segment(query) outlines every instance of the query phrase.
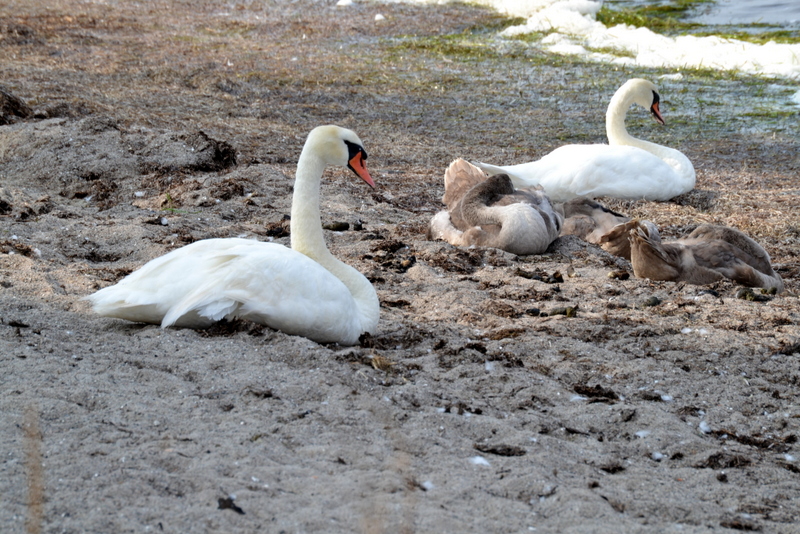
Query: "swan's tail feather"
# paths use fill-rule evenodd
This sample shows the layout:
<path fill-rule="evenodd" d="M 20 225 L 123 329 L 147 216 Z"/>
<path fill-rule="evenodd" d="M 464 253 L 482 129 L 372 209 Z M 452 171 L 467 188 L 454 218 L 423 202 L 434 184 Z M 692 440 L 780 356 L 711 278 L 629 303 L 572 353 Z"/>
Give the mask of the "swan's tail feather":
<path fill-rule="evenodd" d="M 99 316 L 115 318 L 142 323 L 158 324 L 163 314 L 158 305 L 144 295 L 140 294 L 132 294 L 124 290 L 118 285 L 109 286 L 82 298 L 90 303 L 94 312 Z"/>
<path fill-rule="evenodd" d="M 697 227 L 686 239 L 723 240 L 742 252 L 739 258 L 759 271 L 766 274 L 771 277 L 777 276 L 772 267 L 770 256 L 764 248 L 751 238 L 739 230 L 731 227 L 707 224 L 704 224 Z"/>
<path fill-rule="evenodd" d="M 91 300 L 87 297 L 84 299 L 92 301 L 93 311 L 100 316 L 127 320 L 132 322 L 158 324 L 161 315 L 157 305 L 153 304 L 131 304 L 124 301 L 117 301 L 99 302 Z"/>

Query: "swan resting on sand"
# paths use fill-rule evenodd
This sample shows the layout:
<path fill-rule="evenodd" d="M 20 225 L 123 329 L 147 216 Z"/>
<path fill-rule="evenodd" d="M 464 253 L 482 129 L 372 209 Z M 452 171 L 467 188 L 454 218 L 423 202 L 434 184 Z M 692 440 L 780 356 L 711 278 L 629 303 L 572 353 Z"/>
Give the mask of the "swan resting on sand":
<path fill-rule="evenodd" d="M 477 166 L 491 175 L 504 173 L 509 175 L 516 188 L 540 185 L 553 202 L 564 202 L 577 197 L 596 197 L 603 196 L 625 199 L 667 200 L 694 189 L 696 178 L 694 168 L 690 160 L 678 150 L 636 138 L 628 134 L 624 121 L 628 108 L 635 103 L 649 110 L 659 123 L 665 124 L 659 109 L 660 96 L 655 85 L 644 79 L 631 79 L 621 86 L 611 99 L 606 116 L 606 132 L 610 144 L 575 144 L 562 146 L 536 161 L 514 165 L 500 166 L 477 162 Z"/>
<path fill-rule="evenodd" d="M 630 245 L 630 260 L 636 277 L 655 280 L 678 281 L 701 285 L 715 282 L 727 278 L 744 286 L 771 289 L 782 292 L 784 288 L 783 280 L 772 267 L 769 255 L 760 245 L 740 231 L 730 227 L 706 224 L 700 225 L 687 236 L 674 241 L 662 242 L 657 228 L 651 221 L 635 219 L 618 225 L 600 239 L 601 244 L 618 241 L 627 237 Z"/>
<path fill-rule="evenodd" d="M 442 200 L 448 208 L 436 214 L 431 221 L 427 233 L 429 239 L 441 239 L 457 246 L 481 246 L 498 248 L 517 255 L 540 254 L 558 237 L 563 219 L 562 215 L 554 209 L 546 195 L 538 188 L 515 189 L 507 175 L 488 176 L 482 171 L 463 159 L 455 159 L 445 172 L 445 193 Z"/>
<path fill-rule="evenodd" d="M 201 240 L 154 259 L 116 284 L 86 297 L 99 315 L 146 323 L 202 329 L 222 319 L 244 318 L 293 335 L 302 336 L 318 342 L 335 342 L 345 345 L 356 344 L 361 334 L 375 332 L 379 317 L 379 300 L 370 281 L 355 269 L 335 258 L 325 244 L 319 211 L 321 178 L 326 165 L 347 166 L 372 187 L 374 183 L 365 166 L 366 153 L 358 136 L 350 130 L 331 125 L 314 128 L 308 136 L 298 162 L 291 211 L 291 249 L 279 244 L 239 238 Z"/>

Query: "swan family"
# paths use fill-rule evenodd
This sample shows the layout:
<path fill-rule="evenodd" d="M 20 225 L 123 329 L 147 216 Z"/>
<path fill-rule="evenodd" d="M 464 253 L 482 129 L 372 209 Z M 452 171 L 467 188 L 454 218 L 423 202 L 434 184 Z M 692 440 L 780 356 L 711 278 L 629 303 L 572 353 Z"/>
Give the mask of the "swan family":
<path fill-rule="evenodd" d="M 453 245 L 495 247 L 517 255 L 542 254 L 560 235 L 575 235 L 629 260 L 637 277 L 705 284 L 726 278 L 748 286 L 783 290 L 783 281 L 773 269 L 767 251 L 743 233 L 728 227 L 701 225 L 684 238 L 663 243 L 655 223 L 626 217 L 599 204 L 593 197 L 606 196 L 627 199 L 666 200 L 692 189 L 696 181 L 692 164 L 680 151 L 631 137 L 624 127 L 625 114 L 633 103 L 649 109 L 658 122 L 664 124 L 659 108 L 660 96 L 653 83 L 636 78 L 625 83 L 613 96 L 605 118 L 609 145 L 567 145 L 534 162 L 501 167 L 455 159 L 445 171 L 443 204 L 447 207 L 431 218 L 426 237 L 445 240 Z M 357 344 L 362 335 L 376 332 L 380 306 L 376 290 L 362 273 L 333 256 L 326 246 L 320 216 L 320 184 L 326 166 L 346 166 L 371 187 L 376 187 L 364 163 L 368 156 L 358 135 L 347 129 L 327 124 L 311 130 L 298 159 L 291 210 L 291 247 L 240 238 L 203 239 L 154 259 L 115 284 L 86 297 L 98 315 L 131 321 L 189 328 L 205 328 L 220 320 L 242 318 L 321 343 Z"/>
<path fill-rule="evenodd" d="M 624 122 L 627 111 L 634 103 L 648 109 L 659 123 L 664 124 L 660 109 L 660 96 L 655 85 L 644 79 L 632 79 L 623 84 L 612 97 L 606 115 L 607 145 L 569 145 L 558 148 L 538 161 L 501 167 L 478 162 L 473 165 L 461 159 L 454 160 L 444 174 L 445 191 L 443 199 L 446 209 L 436 214 L 428 224 L 428 239 L 440 239 L 456 246 L 490 246 L 516 254 L 539 254 L 561 235 L 575 235 L 631 262 L 635 276 L 643 278 L 704 284 L 726 278 L 748 286 L 783 290 L 783 282 L 771 266 L 769 256 L 763 248 L 737 229 L 703 224 L 685 238 L 662 243 L 657 227 L 650 221 L 633 220 L 609 209 L 592 199 L 601 196 L 628 199 L 666 200 L 695 188 L 695 173 L 692 163 L 680 151 L 636 138 L 627 133 Z"/>

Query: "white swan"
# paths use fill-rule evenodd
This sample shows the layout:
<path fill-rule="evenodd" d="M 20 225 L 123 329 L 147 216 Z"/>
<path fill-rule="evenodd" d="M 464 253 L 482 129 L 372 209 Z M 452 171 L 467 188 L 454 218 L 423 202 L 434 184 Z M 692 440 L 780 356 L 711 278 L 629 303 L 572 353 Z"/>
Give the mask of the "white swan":
<path fill-rule="evenodd" d="M 441 239 L 457 246 L 484 246 L 498 248 L 517 255 L 540 254 L 558 237 L 563 218 L 551 205 L 546 195 L 540 190 L 531 188 L 515 190 L 508 176 L 502 173 L 488 178 L 480 169 L 460 158 L 453 161 L 445 172 L 445 193 L 443 199 L 448 209 L 435 215 L 431 221 L 427 232 L 429 239 Z"/>
<path fill-rule="evenodd" d="M 609 144 L 565 145 L 536 161 L 522 164 L 501 167 L 478 162 L 476 165 L 489 174 L 507 173 L 517 188 L 541 185 L 553 202 L 561 202 L 580 196 L 594 197 L 603 196 L 628 199 L 666 200 L 693 189 L 695 185 L 695 171 L 689 159 L 680 151 L 636 138 L 628 134 L 624 121 L 627 110 L 634 103 L 650 110 L 659 123 L 664 124 L 659 108 L 660 98 L 655 85 L 644 79 L 631 79 L 621 86 L 611 99 L 606 116 L 606 127 Z"/>
<path fill-rule="evenodd" d="M 148 263 L 115 285 L 103 289 L 87 297 L 98 314 L 132 321 L 193 328 L 204 328 L 223 318 L 244 318 L 293 335 L 303 336 L 318 342 L 336 342 L 347 345 L 356 344 L 362 333 L 375 331 L 379 317 L 379 302 L 375 290 L 367 279 L 355 269 L 336 259 L 325 246 L 319 211 L 320 180 L 326 165 L 347 166 L 371 186 L 375 187 L 364 163 L 367 156 L 359 139 L 352 131 L 335 126 L 316 127 L 309 135 L 298 161 L 291 213 L 291 249 L 278 244 L 238 238 L 202 240 L 173 251 Z"/>

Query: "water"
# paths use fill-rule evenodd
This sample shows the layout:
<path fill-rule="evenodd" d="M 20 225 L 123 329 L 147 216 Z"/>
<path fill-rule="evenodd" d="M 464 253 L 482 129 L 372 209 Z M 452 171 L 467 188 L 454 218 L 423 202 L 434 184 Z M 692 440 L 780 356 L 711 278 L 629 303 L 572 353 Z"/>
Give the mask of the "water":
<path fill-rule="evenodd" d="M 706 37 L 690 35 L 670 36 L 660 35 L 648 29 L 621 25 L 608 28 L 596 20 L 596 16 L 603 4 L 602 0 L 473 0 L 478 3 L 492 7 L 505 14 L 525 18 L 527 23 L 505 29 L 501 35 L 510 37 L 521 34 L 536 33 L 548 34 L 537 44 L 540 48 L 559 54 L 583 56 L 591 60 L 624 65 L 669 69 L 678 77 L 683 69 L 711 69 L 760 75 L 800 82 L 800 44 L 784 44 L 772 42 L 756 44 L 734 39 L 723 39 L 712 35 Z M 740 29 L 758 32 L 747 25 L 766 22 L 774 26 L 762 30 L 771 31 L 777 28 L 795 30 L 800 27 L 800 0 L 716 0 L 713 4 L 701 5 L 692 20 L 706 25 L 710 29 L 720 26 L 720 34 Z M 653 4 L 652 0 L 608 0 L 609 8 Z M 449 0 L 394 0 L 422 3 L 445 2 Z M 661 4 L 671 4 L 670 0 L 661 0 Z"/>
<path fill-rule="evenodd" d="M 554 53 L 584 56 L 593 60 L 626 65 L 672 69 L 677 74 L 687 68 L 740 72 L 800 80 L 800 44 L 777 44 L 772 42 L 761 45 L 732 39 L 721 39 L 715 36 L 701 37 L 692 35 L 668 36 L 658 34 L 648 29 L 622 25 L 607 27 L 595 19 L 603 2 L 585 0 L 481 0 L 507 13 L 528 17 L 525 24 L 506 29 L 503 33 L 508 36 L 536 32 L 549 34 L 540 42 L 542 47 Z M 754 20 L 764 20 L 768 12 L 800 12 L 800 0 L 720 0 L 720 4 L 710 6 L 697 16 L 722 18 L 727 22 L 746 15 Z M 642 0 L 629 0 L 625 2 L 609 2 L 610 7 L 649 3 Z M 522 15 L 520 8 L 537 5 L 535 12 Z M 729 1 L 740 9 L 727 11 Z"/>
<path fill-rule="evenodd" d="M 756 24 L 762 24 L 791 29 L 800 28 L 800 0 L 716 0 L 712 2 L 701 4 L 683 20 L 705 25 L 742 26 Z M 632 7 L 652 4 L 655 2 L 643 0 L 607 0 L 608 6 Z M 670 4 L 669 0 L 662 0 L 659 4 Z"/>
<path fill-rule="evenodd" d="M 739 25 L 762 24 L 789 27 L 800 27 L 800 1 L 796 0 L 716 0 L 716 2 L 700 7 L 698 15 L 690 17 L 688 21 L 708 25 Z"/>

